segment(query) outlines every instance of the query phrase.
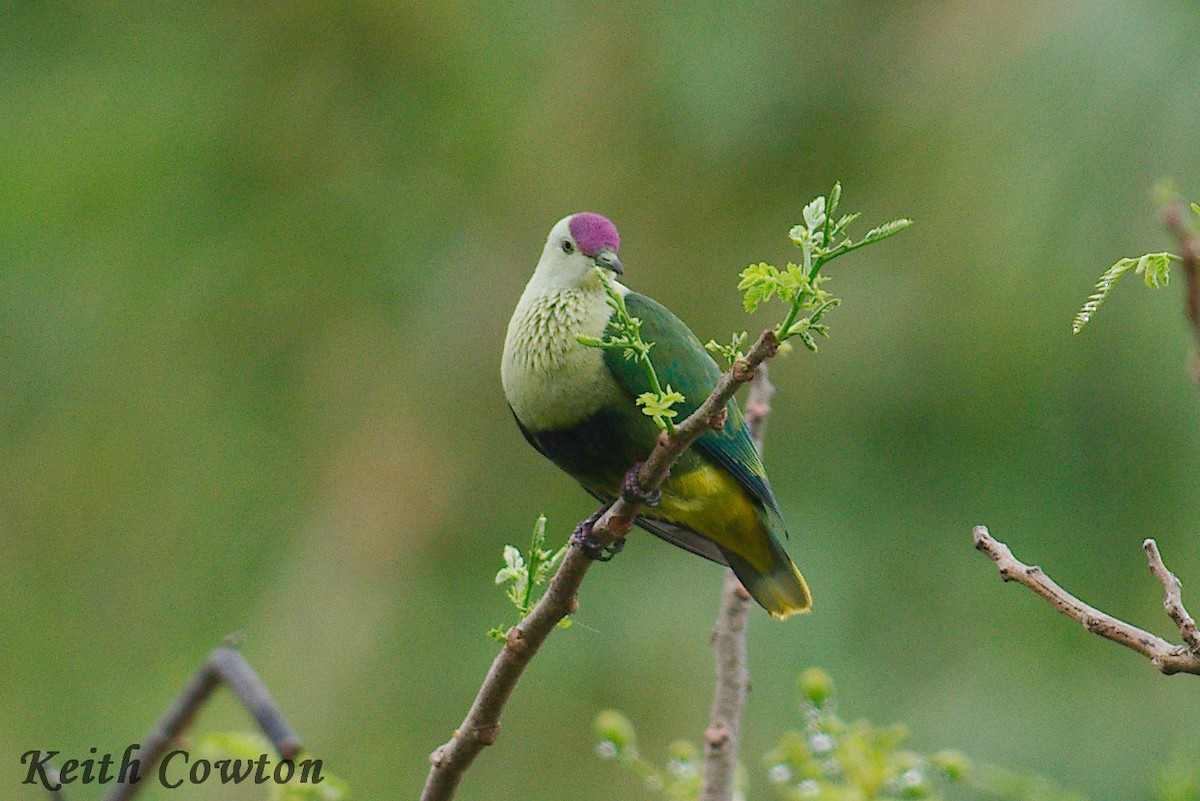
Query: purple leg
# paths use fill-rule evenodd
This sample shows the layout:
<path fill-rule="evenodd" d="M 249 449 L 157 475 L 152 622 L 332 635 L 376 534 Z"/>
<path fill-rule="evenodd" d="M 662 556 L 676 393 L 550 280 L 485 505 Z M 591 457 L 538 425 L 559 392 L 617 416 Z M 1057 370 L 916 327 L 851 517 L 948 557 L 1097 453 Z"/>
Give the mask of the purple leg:
<path fill-rule="evenodd" d="M 644 463 L 639 462 L 627 472 L 621 490 L 621 495 L 628 501 L 638 501 L 650 507 L 657 507 L 661 500 L 661 491 L 657 490 L 648 492 L 642 488 L 638 476 L 640 470 Z"/>
<path fill-rule="evenodd" d="M 595 524 L 612 504 L 608 504 L 600 507 L 597 511 L 577 526 L 569 542 L 580 548 L 584 555 L 593 560 L 605 562 L 609 561 L 622 550 L 625 544 L 625 538 L 621 537 L 606 547 L 599 544 L 592 536 L 592 529 Z"/>

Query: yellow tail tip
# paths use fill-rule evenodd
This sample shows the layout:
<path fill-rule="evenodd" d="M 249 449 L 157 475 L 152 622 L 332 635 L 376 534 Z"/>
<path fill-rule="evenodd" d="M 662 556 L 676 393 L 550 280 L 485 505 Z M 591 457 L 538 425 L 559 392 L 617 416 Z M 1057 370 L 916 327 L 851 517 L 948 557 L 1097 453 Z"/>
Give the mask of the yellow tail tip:
<path fill-rule="evenodd" d="M 790 593 L 777 586 L 772 587 L 771 593 L 774 609 L 766 607 L 772 619 L 785 620 L 796 615 L 812 613 L 812 597 L 806 581 L 795 565 L 788 562 L 795 582 L 789 589 Z"/>
<path fill-rule="evenodd" d="M 773 620 L 783 621 L 795 616 L 810 614 L 812 610 L 811 602 L 808 606 L 800 607 L 793 607 L 787 608 L 781 611 L 770 611 L 769 614 Z"/>

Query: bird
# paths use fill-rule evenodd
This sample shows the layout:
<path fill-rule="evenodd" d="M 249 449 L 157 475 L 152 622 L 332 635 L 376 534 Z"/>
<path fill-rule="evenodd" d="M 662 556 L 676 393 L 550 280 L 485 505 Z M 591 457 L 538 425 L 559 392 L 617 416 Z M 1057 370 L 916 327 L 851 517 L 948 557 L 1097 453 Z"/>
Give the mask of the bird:
<path fill-rule="evenodd" d="M 606 506 L 627 492 L 646 502 L 635 523 L 668 542 L 730 568 L 757 603 L 778 620 L 812 609 L 808 584 L 779 542 L 787 527 L 736 399 L 728 401 L 723 428 L 706 431 L 678 460 L 657 494 L 643 493 L 638 485 L 636 468 L 652 451 L 660 433 L 657 425 L 634 401 L 651 387 L 642 369 L 617 349 L 590 348 L 577 337 L 599 339 L 607 335 L 614 311 L 604 287 L 607 282 L 622 296 L 630 315 L 641 320 L 641 337 L 653 344 L 648 355 L 662 383 L 684 394 L 687 400 L 676 407 L 681 415 L 690 414 L 708 397 L 723 372 L 686 324 L 659 302 L 633 291 L 617 280 L 625 271 L 618 256 L 620 237 L 614 224 L 604 215 L 587 212 L 566 216 L 551 228 L 537 265 L 516 306 L 507 329 L 501 365 L 501 379 L 507 402 L 522 434 L 529 443 Z M 573 542 L 589 545 L 590 528 L 605 506 L 576 530 Z M 585 553 L 595 559 L 612 556 L 586 547 Z"/>

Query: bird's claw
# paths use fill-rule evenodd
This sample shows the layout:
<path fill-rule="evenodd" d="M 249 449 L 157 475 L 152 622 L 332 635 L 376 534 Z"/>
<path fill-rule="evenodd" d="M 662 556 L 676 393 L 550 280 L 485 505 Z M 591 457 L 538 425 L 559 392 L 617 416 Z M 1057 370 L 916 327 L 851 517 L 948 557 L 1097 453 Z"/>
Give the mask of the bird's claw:
<path fill-rule="evenodd" d="M 639 462 L 627 472 L 621 490 L 622 497 L 631 502 L 638 501 L 650 507 L 657 507 L 661 500 L 661 490 L 655 490 L 648 492 L 641 486 L 638 475 L 644 463 Z"/>
<path fill-rule="evenodd" d="M 595 561 L 607 562 L 623 549 L 625 542 L 625 537 L 619 537 L 610 544 L 606 546 L 596 541 L 592 534 L 592 529 L 594 525 L 608 508 L 604 506 L 577 526 L 570 539 L 571 543 L 580 549 L 584 555 Z"/>

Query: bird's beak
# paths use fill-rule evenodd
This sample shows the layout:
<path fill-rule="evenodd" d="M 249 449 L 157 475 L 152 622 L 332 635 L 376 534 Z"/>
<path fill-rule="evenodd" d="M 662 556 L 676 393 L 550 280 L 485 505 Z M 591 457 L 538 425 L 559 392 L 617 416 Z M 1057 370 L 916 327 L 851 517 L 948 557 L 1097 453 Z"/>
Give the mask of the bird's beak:
<path fill-rule="evenodd" d="M 595 256 L 595 261 L 596 265 L 602 268 L 607 269 L 619 275 L 623 275 L 623 266 L 613 250 L 603 249 Z"/>

